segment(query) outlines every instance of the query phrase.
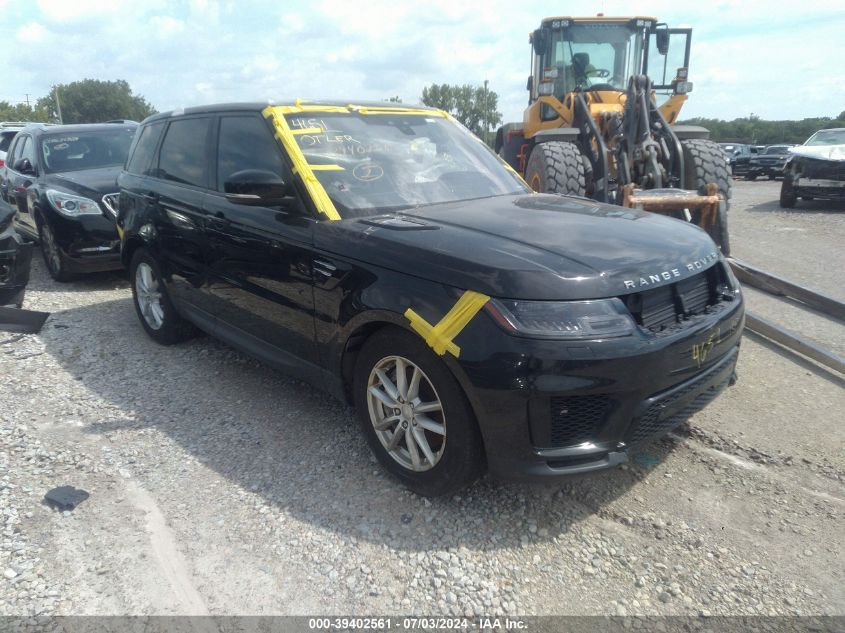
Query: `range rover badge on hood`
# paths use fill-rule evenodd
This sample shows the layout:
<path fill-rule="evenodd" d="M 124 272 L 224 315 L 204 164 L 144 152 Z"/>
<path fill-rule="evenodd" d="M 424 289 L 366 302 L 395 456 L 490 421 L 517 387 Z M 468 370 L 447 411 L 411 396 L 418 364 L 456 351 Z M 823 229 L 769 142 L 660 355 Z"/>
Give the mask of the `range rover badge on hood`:
<path fill-rule="evenodd" d="M 683 268 L 690 272 L 694 272 L 704 270 L 707 266 L 718 258 L 717 252 L 712 252 L 706 256 L 688 263 L 681 267 L 666 270 L 655 273 L 651 273 L 645 274 L 637 279 L 628 279 L 623 282 L 626 289 L 636 289 L 654 286 L 673 279 L 681 277 Z"/>

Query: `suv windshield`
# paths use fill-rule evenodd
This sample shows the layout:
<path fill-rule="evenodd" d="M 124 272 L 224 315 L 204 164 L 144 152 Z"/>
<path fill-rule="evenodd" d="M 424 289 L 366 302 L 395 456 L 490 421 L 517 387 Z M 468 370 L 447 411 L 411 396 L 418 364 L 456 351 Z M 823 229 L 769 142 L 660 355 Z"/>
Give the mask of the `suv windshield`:
<path fill-rule="evenodd" d="M 505 168 L 497 156 L 464 128 L 435 113 L 431 116 L 408 114 L 343 112 L 345 113 L 287 114 L 286 119 L 306 160 L 342 217 L 359 217 L 424 205 L 512 194 L 521 194 L 529 191 L 517 176 Z"/>
<path fill-rule="evenodd" d="M 806 141 L 805 145 L 811 146 L 826 145 L 834 145 L 845 144 L 845 129 L 840 129 L 836 130 L 822 130 L 815 133 Z"/>
<path fill-rule="evenodd" d="M 40 141 L 40 146 L 44 164 L 48 173 L 64 172 L 124 165 L 135 132 L 135 128 L 113 128 L 103 130 L 59 133 L 42 137 Z"/>

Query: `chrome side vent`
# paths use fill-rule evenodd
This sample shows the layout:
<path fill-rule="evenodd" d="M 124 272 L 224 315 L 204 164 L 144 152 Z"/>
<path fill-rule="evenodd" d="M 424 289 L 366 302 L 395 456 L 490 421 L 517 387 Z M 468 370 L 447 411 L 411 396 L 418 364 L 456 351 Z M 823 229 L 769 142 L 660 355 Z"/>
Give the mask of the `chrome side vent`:
<path fill-rule="evenodd" d="M 103 196 L 102 201 L 108 212 L 115 218 L 117 218 L 119 193 L 111 193 Z"/>

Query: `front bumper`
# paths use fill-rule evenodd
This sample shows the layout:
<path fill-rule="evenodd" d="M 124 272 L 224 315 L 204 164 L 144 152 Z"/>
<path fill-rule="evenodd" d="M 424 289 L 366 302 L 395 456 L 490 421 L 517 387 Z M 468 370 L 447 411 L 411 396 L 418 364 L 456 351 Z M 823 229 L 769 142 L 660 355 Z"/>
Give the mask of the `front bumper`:
<path fill-rule="evenodd" d="M 0 234 L 0 306 L 19 306 L 23 303 L 26 285 L 29 281 L 33 244 L 25 241 L 13 231 L 10 230 Z"/>
<path fill-rule="evenodd" d="M 511 480 L 540 480 L 601 470 L 627 462 L 629 448 L 659 438 L 707 404 L 733 380 L 744 321 L 744 309 L 741 297 L 714 314 L 703 315 L 695 323 L 674 334 L 662 337 L 614 339 L 578 345 L 521 340 L 522 354 L 498 353 L 482 361 L 462 360 L 461 364 L 471 385 L 467 390 L 484 438 L 489 472 L 494 476 Z M 700 360 L 702 345 L 708 346 L 705 358 L 697 362 L 695 348 Z"/>
<path fill-rule="evenodd" d="M 793 181 L 793 188 L 797 196 L 841 200 L 845 199 L 845 180 L 801 178 L 800 178 Z"/>
<path fill-rule="evenodd" d="M 753 165 L 748 169 L 748 174 L 757 177 L 761 176 L 776 177 L 783 177 L 785 164 L 775 164 L 773 165 Z"/>
<path fill-rule="evenodd" d="M 123 269 L 120 253 L 120 242 L 113 220 L 104 216 L 83 216 L 69 220 L 54 213 L 51 221 L 61 253 L 63 263 L 69 272 L 79 274 Z"/>

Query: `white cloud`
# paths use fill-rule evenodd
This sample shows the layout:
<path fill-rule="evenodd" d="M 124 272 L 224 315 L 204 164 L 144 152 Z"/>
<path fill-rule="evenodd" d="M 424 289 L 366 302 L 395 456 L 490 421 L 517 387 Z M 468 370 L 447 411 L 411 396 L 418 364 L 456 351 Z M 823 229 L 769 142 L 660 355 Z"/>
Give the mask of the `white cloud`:
<path fill-rule="evenodd" d="M 36 43 L 41 42 L 45 39 L 47 32 L 45 28 L 38 22 L 31 22 L 19 28 L 16 34 L 17 40 L 22 43 Z"/>
<path fill-rule="evenodd" d="M 61 22 L 83 19 L 89 19 L 121 11 L 124 4 L 124 0 L 38 0 L 37 4 L 42 16 L 50 20 Z"/>
<path fill-rule="evenodd" d="M 39 55 L 22 60 L 7 58 L 7 77 L 14 77 L 9 93 L 45 94 L 51 85 L 86 78 L 123 79 L 160 109 L 200 103 L 303 96 L 348 99 L 384 99 L 397 94 L 407 103 L 418 101 L 423 87 L 432 83 L 477 84 L 489 79 L 506 120 L 521 120 L 526 103 L 525 79 L 529 73 L 528 33 L 549 13 L 561 10 L 573 15 L 593 15 L 600 6 L 606 15 L 631 13 L 629 0 L 571 0 L 563 10 L 543 0 L 427 0 L 376 0 L 356 4 L 343 0 L 258 0 L 248 3 L 206 0 L 171 2 L 167 0 L 38 0 L 37 4 L 8 3 L 5 8 L 14 14 L 0 26 L 0 36 L 39 42 Z M 727 0 L 695 5 L 667 0 L 643 0 L 635 11 L 657 17 L 675 26 L 687 23 L 694 28 L 690 74 L 695 88 L 681 115 L 732 118 L 753 112 L 766 118 L 798 118 L 838 113 L 845 100 L 845 84 L 839 81 L 834 64 L 845 56 L 842 36 L 845 11 L 820 0 L 802 0 L 800 13 L 774 11 L 771 2 Z"/>
<path fill-rule="evenodd" d="M 185 29 L 185 23 L 181 20 L 170 17 L 157 15 L 150 18 L 150 26 L 155 36 L 161 39 L 171 38 L 182 33 Z"/>

